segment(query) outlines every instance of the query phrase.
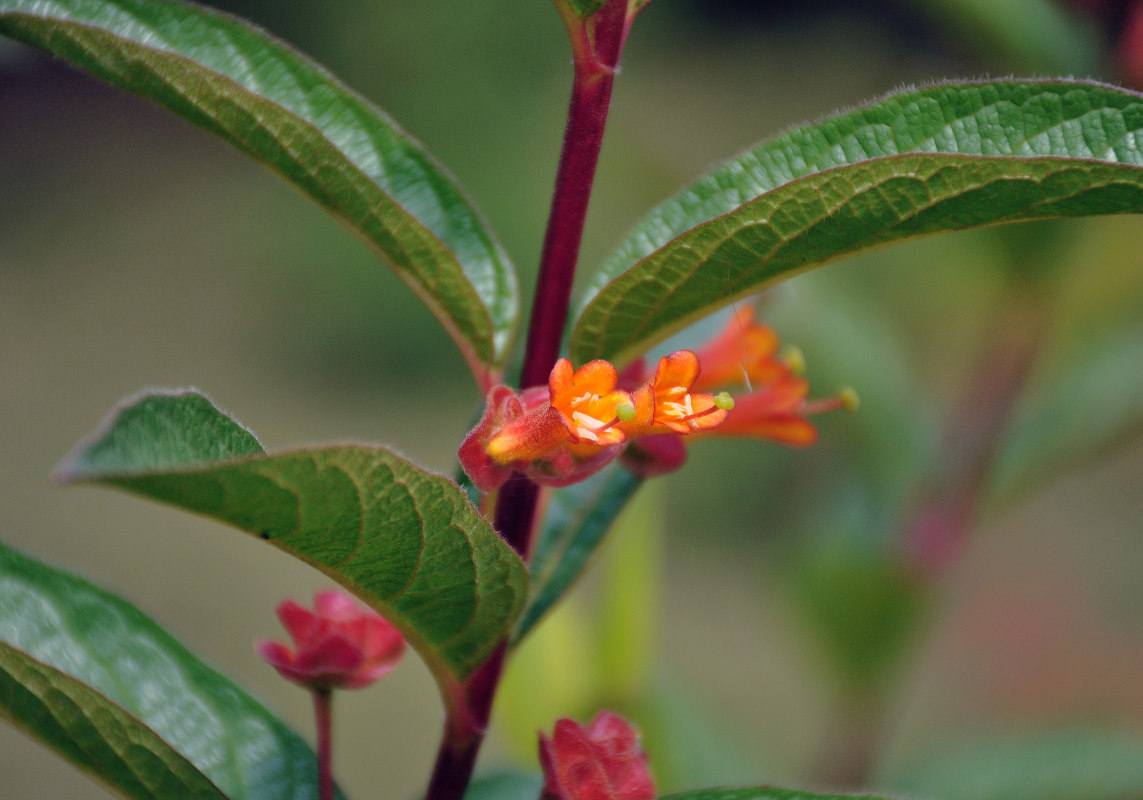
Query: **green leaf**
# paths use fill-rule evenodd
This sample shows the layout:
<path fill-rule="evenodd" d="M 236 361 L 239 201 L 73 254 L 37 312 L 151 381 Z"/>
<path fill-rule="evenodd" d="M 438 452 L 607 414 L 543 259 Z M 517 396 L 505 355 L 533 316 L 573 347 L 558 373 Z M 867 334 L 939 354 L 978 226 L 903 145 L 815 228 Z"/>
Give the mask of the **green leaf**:
<path fill-rule="evenodd" d="M 721 788 L 692 791 L 669 795 L 662 800 L 722 800 L 879 800 L 872 795 L 818 794 L 789 789 L 763 787 L 761 788 Z"/>
<path fill-rule="evenodd" d="M 1140 367 L 1139 355 L 1143 350 L 1143 321 L 1137 322 L 1084 338 L 1077 352 L 1035 378 L 1023 402 L 1019 405 L 1000 445 L 992 476 L 991 498 L 1001 502 L 1057 476 L 1068 468 L 1131 440 L 1143 432 L 1143 371 Z"/>
<path fill-rule="evenodd" d="M 453 179 L 413 140 L 388 117 L 313 62 L 258 28 L 235 18 L 188 3 L 153 0 L 0 0 L 0 32 L 41 48 L 111 84 L 143 96 L 229 142 L 299 188 L 370 245 L 425 302 L 457 342 L 482 382 L 505 357 L 516 316 L 516 279 L 508 258 Z"/>
<path fill-rule="evenodd" d="M 1051 0 L 1006 0 L 1000 3 L 989 0 L 906 0 L 910 11 L 924 10 L 938 18 L 935 23 L 943 30 L 951 29 L 960 35 L 962 42 L 990 60 L 1000 57 L 1015 61 L 1021 71 L 1055 74 L 1090 74 L 1098 69 L 1099 36 L 1094 18 L 1077 15 L 1074 10 Z"/>
<path fill-rule="evenodd" d="M 830 661 L 846 681 L 847 687 L 865 697 L 882 688 L 896 665 L 923 608 L 924 597 L 914 575 L 881 549 L 850 542 L 826 541 L 806 548 L 792 573 L 789 586 L 795 606 L 831 656 Z"/>
<path fill-rule="evenodd" d="M 1111 731 L 1069 731 L 1044 733 L 1024 739 L 991 739 L 955 747 L 944 746 L 934 758 L 911 767 L 898 776 L 886 778 L 879 782 L 911 796 L 939 798 L 945 800 L 1134 800 L 1143 795 L 1143 739 L 1136 735 Z"/>
<path fill-rule="evenodd" d="M 572 586 L 585 568 L 616 518 L 643 481 L 620 466 L 614 464 L 584 481 L 552 492 L 530 569 L 532 590 L 529 602 L 516 627 L 513 640 L 520 642 Z"/>
<path fill-rule="evenodd" d="M 464 800 L 536 800 L 542 789 L 543 781 L 541 777 L 535 774 L 516 772 L 505 772 L 476 778 L 470 783 L 464 795 Z"/>
<path fill-rule="evenodd" d="M 1039 218 L 1143 211 L 1143 96 L 1096 82 L 1057 81 L 954 83 L 903 92 L 767 141 L 720 167 L 646 216 L 602 267 L 587 293 L 590 300 L 576 323 L 569 345 L 575 362 L 607 357 L 621 366 L 673 332 L 719 308 L 805 270 L 866 249 L 922 235 Z"/>
<path fill-rule="evenodd" d="M 186 798 L 225 800 L 225 796 L 200 772 L 147 727 L 101 695 L 64 674 L 35 660 L 0 641 L 0 714 L 65 758 L 130 798 L 161 800 L 179 800 Z"/>
<path fill-rule="evenodd" d="M 53 569 L 0 545 L 0 712 L 25 731 L 128 796 L 163 798 L 244 798 L 248 800 L 308 800 L 317 794 L 315 756 L 300 738 L 240 688 L 202 663 L 154 622 L 126 602 L 78 578 Z"/>
<path fill-rule="evenodd" d="M 195 392 L 151 393 L 129 401 L 65 462 L 58 473 L 64 482 L 93 482 L 112 485 L 230 523 L 311 564 L 373 606 L 399 628 L 444 685 L 465 679 L 490 653 L 522 610 L 527 590 L 526 568 L 507 544 L 491 529 L 453 481 L 427 472 L 379 446 L 351 445 L 302 448 L 267 455 L 244 429 Z M 219 460 L 203 456 L 228 449 L 242 454 Z M 224 444 L 214 447 L 208 444 L 216 435 Z"/>
<path fill-rule="evenodd" d="M 574 14 L 580 18 L 585 19 L 591 16 L 606 4 L 606 0 L 556 0 L 557 5 L 568 9 Z"/>

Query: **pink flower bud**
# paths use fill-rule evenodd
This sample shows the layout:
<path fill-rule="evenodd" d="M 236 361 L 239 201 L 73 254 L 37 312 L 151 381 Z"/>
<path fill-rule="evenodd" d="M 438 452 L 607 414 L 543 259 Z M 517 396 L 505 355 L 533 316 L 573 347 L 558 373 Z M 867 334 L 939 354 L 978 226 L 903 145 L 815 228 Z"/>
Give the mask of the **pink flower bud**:
<path fill-rule="evenodd" d="M 361 688 L 374 682 L 394 668 L 403 654 L 405 643 L 400 633 L 375 611 L 358 605 L 348 594 L 334 590 L 316 592 L 312 612 L 289 599 L 277 605 L 277 615 L 292 639 L 297 652 L 278 642 L 264 641 L 255 644 L 256 651 L 287 680 L 312 689 Z"/>
<path fill-rule="evenodd" d="M 590 725 L 585 728 L 569 718 L 557 722 L 551 738 L 540 735 L 540 761 L 546 777 L 541 800 L 655 800 L 656 794 L 645 755 L 639 747 L 638 735 L 630 724 L 617 715 L 605 711 L 599 713 Z"/>

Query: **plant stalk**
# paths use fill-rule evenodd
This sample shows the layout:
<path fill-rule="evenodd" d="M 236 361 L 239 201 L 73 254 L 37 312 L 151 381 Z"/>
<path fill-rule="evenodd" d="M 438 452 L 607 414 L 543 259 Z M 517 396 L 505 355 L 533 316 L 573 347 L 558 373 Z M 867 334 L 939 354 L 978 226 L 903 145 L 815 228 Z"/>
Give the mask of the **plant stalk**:
<path fill-rule="evenodd" d="M 587 209 L 607 119 L 616 68 L 631 20 L 626 0 L 609 0 L 593 16 L 582 20 L 556 0 L 571 37 L 575 70 L 566 128 L 542 253 L 520 382 L 521 387 L 544 385 L 560 352 Z M 445 730 L 425 800 L 461 800 L 469 783 L 488 723 L 507 648 L 506 639 L 480 668 L 455 692 L 448 706 Z M 517 474 L 498 491 L 493 526 L 526 562 L 530 558 L 536 528 L 539 486 Z"/>
<path fill-rule="evenodd" d="M 334 800 L 334 785 L 332 773 L 332 690 L 328 688 L 315 688 L 312 692 L 316 726 L 319 800 Z"/>

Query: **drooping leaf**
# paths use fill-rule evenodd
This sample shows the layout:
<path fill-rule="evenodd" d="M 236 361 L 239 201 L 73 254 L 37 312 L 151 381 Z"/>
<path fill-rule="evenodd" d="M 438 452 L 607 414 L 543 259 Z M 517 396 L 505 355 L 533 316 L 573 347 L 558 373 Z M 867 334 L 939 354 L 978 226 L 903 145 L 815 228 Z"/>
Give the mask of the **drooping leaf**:
<path fill-rule="evenodd" d="M 1026 401 L 1019 405 L 1000 445 L 992 476 L 992 499 L 1002 502 L 1021 492 L 1050 479 L 1088 458 L 1143 435 L 1143 370 L 1139 365 L 1139 355 L 1143 350 L 1143 322 L 1137 320 L 1112 331 L 1085 337 L 1081 347 L 1063 362 L 1039 375 L 1029 388 Z"/>
<path fill-rule="evenodd" d="M 274 800 L 316 797 L 315 756 L 301 739 L 260 704 L 227 679 L 210 669 L 145 615 L 126 602 L 74 576 L 60 572 L 0 545 L 0 715 L 129 797 Z"/>
<path fill-rule="evenodd" d="M 942 746 L 938 755 L 910 766 L 899 774 L 882 777 L 879 783 L 910 796 L 939 798 L 943 800 L 1041 800 L 1049 797 L 1053 800 L 1133 800 L 1143 795 L 1143 740 L 1138 735 L 1112 731 L 1077 731 L 1040 733 L 1026 738 L 991 739 L 955 746 Z"/>
<path fill-rule="evenodd" d="M 794 130 L 761 144 L 712 172 L 647 215 L 602 267 L 588 291 L 589 301 L 575 325 L 570 345 L 575 362 L 607 357 L 621 365 L 688 323 L 783 279 L 845 255 L 916 236 L 1038 218 L 1140 212 L 1143 205 L 1143 95 L 1092 82 L 1056 80 L 953 83 L 897 93 L 860 109 Z"/>
<path fill-rule="evenodd" d="M 791 789 L 760 787 L 762 788 L 720 788 L 691 791 L 666 796 L 661 800 L 879 800 L 879 798 L 868 794 L 855 795 L 827 794 L 818 794 Z"/>
<path fill-rule="evenodd" d="M 514 635 L 515 642 L 521 641 L 571 587 L 587 565 L 617 516 L 642 483 L 640 478 L 618 465 L 612 465 L 584 481 L 552 492 L 530 568 L 532 590 L 528 605 L 518 623 Z"/>
<path fill-rule="evenodd" d="M 507 257 L 451 177 L 393 121 L 318 65 L 260 29 L 236 18 L 188 3 L 163 0 L 0 0 L 0 32 L 41 48 L 107 82 L 150 99 L 191 122 L 219 136 L 295 185 L 371 246 L 424 301 L 451 334 L 483 383 L 506 355 L 517 311 L 515 275 Z"/>
<path fill-rule="evenodd" d="M 127 402 L 86 442 L 82 443 L 58 472 L 64 482 L 93 482 L 115 486 L 232 524 L 311 564 L 377 609 L 402 631 L 441 681 L 460 681 L 479 665 L 509 629 L 523 607 L 527 590 L 526 568 L 509 546 L 495 533 L 452 481 L 425 471 L 380 446 L 348 445 L 294 449 L 270 455 L 240 426 L 195 392 L 149 393 Z M 220 459 L 203 457 L 227 449 L 242 455 Z M 226 445 L 209 445 L 218 436 Z"/>

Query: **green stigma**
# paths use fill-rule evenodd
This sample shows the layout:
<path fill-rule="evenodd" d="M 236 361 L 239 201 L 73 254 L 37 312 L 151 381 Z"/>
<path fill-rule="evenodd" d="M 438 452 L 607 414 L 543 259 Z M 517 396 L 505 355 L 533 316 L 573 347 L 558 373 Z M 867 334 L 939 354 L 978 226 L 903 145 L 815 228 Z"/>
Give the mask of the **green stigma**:
<path fill-rule="evenodd" d="M 722 392 L 714 397 L 714 403 L 717 408 L 721 410 L 728 411 L 733 409 L 735 405 L 734 399 L 726 392 Z"/>
<path fill-rule="evenodd" d="M 616 414 L 619 420 L 625 422 L 633 420 L 636 414 L 635 407 L 630 403 L 621 403 L 616 408 Z"/>

